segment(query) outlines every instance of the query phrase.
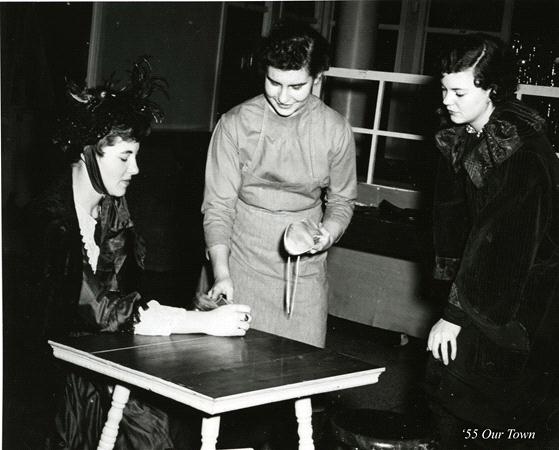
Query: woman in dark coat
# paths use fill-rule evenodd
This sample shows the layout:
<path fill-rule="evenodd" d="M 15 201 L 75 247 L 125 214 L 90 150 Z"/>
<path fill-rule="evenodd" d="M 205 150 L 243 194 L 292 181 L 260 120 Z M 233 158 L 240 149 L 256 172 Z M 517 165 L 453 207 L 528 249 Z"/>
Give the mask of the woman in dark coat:
<path fill-rule="evenodd" d="M 47 338 L 109 332 L 163 335 L 174 333 L 203 333 L 226 336 L 244 335 L 249 327 L 250 308 L 244 305 L 225 305 L 208 312 L 192 311 L 164 306 L 153 300 L 143 299 L 136 289 L 145 254 L 143 242 L 136 233 L 124 196 L 133 176 L 139 172 L 136 161 L 140 140 L 148 133 L 152 120 L 162 118 L 160 109 L 148 99 L 153 91 L 163 87 L 161 79 L 152 76 L 148 60 L 142 59 L 133 66 L 129 83 L 119 89 L 110 82 L 102 87 L 80 90 L 74 85 L 70 86 L 71 103 L 67 117 L 61 120 L 56 139 L 72 164 L 55 185 L 29 206 L 31 250 L 33 259 L 29 298 L 33 303 L 32 331 L 40 340 L 39 345 L 45 348 Z M 50 374 L 64 380 L 56 421 L 56 431 L 51 443 L 55 448 L 80 449 L 96 448 L 110 404 L 111 387 L 108 380 L 68 368 Z M 192 448 L 172 427 L 167 405 L 156 405 L 157 399 L 146 399 L 147 395 L 133 393 L 125 408 L 115 448 L 147 449 Z M 52 358 L 45 357 L 46 366 L 54 367 Z"/>
<path fill-rule="evenodd" d="M 541 438 L 546 421 L 547 407 L 558 372 L 559 318 L 559 162 L 545 133 L 545 122 L 536 112 L 515 99 L 516 71 L 510 52 L 500 40 L 485 35 L 466 35 L 442 60 L 441 79 L 444 106 L 454 126 L 437 132 L 436 143 L 442 154 L 434 207 L 434 234 L 437 259 L 436 278 L 453 281 L 443 317 L 433 326 L 428 339 L 428 347 L 433 357 L 428 363 L 426 383 L 441 435 L 441 448 L 462 448 L 463 444 L 499 448 L 525 444 L 534 449 L 534 438 Z M 523 441 L 515 431 L 532 432 Z"/>

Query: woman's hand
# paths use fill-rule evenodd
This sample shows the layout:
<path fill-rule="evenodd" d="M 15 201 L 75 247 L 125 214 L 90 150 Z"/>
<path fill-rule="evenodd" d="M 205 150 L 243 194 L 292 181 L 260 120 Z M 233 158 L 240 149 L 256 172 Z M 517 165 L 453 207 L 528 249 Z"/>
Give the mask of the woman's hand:
<path fill-rule="evenodd" d="M 460 326 L 447 321 L 441 318 L 432 328 L 429 335 L 427 346 L 427 350 L 432 352 L 434 359 L 441 359 L 445 365 L 449 365 L 449 344 L 450 346 L 450 357 L 453 361 L 456 357 L 457 351 L 457 337 L 461 330 Z"/>
<path fill-rule="evenodd" d="M 198 333 L 203 333 L 218 336 L 243 336 L 250 327 L 251 319 L 251 308 L 246 305 L 231 304 L 222 306 L 210 311 L 188 311 L 182 308 L 160 305 L 157 301 L 153 300 L 148 303 L 148 309 L 140 309 L 140 322 L 135 327 L 134 334 L 151 335 L 169 335 L 173 333 L 181 334 Z"/>
<path fill-rule="evenodd" d="M 331 233 L 322 225 L 324 224 L 319 224 L 317 232 L 313 237 L 315 242 L 309 253 L 312 254 L 328 250 L 333 244 L 333 239 Z"/>
<path fill-rule="evenodd" d="M 250 313 L 251 309 L 248 305 L 234 304 L 229 304 L 217 308 L 211 311 L 200 313 L 204 315 L 204 333 L 216 336 L 243 336 L 250 327 L 252 318 Z"/>
<path fill-rule="evenodd" d="M 227 277 L 217 278 L 216 279 L 213 286 L 208 292 L 209 297 L 216 301 L 222 294 L 226 298 L 228 302 L 233 302 L 234 288 L 232 278 L 228 276 Z"/>

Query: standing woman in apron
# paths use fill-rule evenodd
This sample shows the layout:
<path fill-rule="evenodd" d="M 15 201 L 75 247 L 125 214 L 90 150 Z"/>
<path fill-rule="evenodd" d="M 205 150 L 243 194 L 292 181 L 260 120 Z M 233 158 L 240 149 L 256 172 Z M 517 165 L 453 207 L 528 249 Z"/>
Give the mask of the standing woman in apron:
<path fill-rule="evenodd" d="M 311 28 L 298 25 L 281 25 L 274 29 L 262 46 L 259 57 L 264 77 L 264 93 L 233 108 L 222 116 L 214 131 L 208 152 L 203 206 L 205 238 L 215 278 L 209 294 L 212 298 L 222 297 L 251 306 L 254 328 L 321 347 L 325 344 L 327 309 L 326 251 L 341 237 L 352 217 L 356 192 L 355 149 L 352 131 L 346 119 L 311 94 L 313 85 L 319 81 L 329 62 L 327 41 Z M 286 309 L 286 294 L 295 288 L 287 283 L 287 255 L 282 242 L 283 231 L 290 224 L 305 219 L 318 224 L 314 247 L 301 257 L 296 284 L 297 293 L 291 313 Z"/>

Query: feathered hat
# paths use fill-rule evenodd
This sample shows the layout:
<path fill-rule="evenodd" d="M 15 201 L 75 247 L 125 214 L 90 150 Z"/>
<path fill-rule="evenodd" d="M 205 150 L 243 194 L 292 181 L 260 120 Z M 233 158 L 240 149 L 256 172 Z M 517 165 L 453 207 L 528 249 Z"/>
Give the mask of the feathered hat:
<path fill-rule="evenodd" d="M 54 143 L 60 145 L 63 151 L 77 155 L 81 152 L 86 145 L 94 145 L 115 127 L 130 129 L 132 137 L 137 140 L 149 134 L 152 122 L 159 123 L 163 120 L 164 114 L 160 106 L 149 98 L 156 91 L 160 91 L 167 97 L 167 82 L 163 77 L 153 76 L 148 57 L 143 56 L 133 63 L 132 69 L 128 71 L 129 78 L 126 84 L 119 86 L 119 82 L 114 80 L 114 72 L 102 86 L 88 88 L 82 88 L 67 78 L 68 106 L 63 117 L 57 119 L 57 128 L 53 138 Z"/>

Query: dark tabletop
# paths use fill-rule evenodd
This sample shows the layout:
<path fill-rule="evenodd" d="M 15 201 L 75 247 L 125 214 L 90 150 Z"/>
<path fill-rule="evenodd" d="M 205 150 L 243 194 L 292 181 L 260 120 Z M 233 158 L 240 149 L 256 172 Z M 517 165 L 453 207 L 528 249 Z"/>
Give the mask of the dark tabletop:
<path fill-rule="evenodd" d="M 50 342 L 53 347 L 62 345 L 66 351 L 82 354 L 118 370 L 122 368 L 163 380 L 213 399 L 217 399 L 257 391 L 278 389 L 287 386 L 314 383 L 369 371 L 380 373 L 383 369 L 371 364 L 327 350 L 255 330 L 250 330 L 245 337 L 218 337 L 203 335 L 174 335 L 167 337 L 156 337 L 122 334 L 91 335 Z M 337 390 L 331 382 L 329 388 L 323 388 L 322 392 Z M 370 384 L 369 380 L 357 385 Z"/>

